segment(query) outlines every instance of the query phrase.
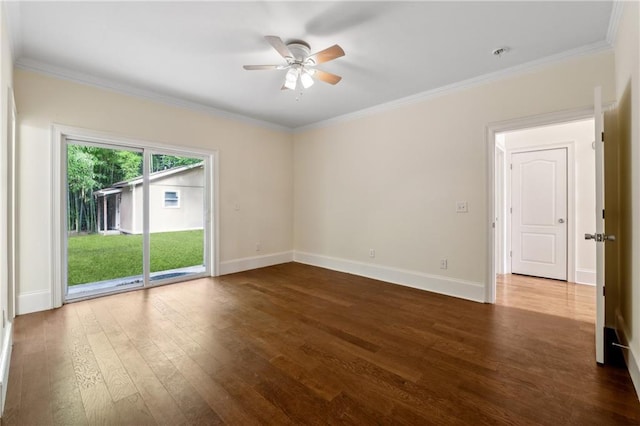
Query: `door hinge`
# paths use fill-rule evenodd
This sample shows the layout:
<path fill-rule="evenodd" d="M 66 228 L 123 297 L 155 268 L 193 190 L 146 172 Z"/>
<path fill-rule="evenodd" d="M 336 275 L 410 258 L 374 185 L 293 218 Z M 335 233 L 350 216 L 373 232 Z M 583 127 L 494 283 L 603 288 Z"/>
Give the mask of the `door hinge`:
<path fill-rule="evenodd" d="M 513 169 L 513 165 L 511 162 L 510 167 L 511 171 Z"/>
<path fill-rule="evenodd" d="M 604 287 L 603 285 L 603 296 L 605 296 L 606 290 L 605 292 L 606 288 L 605 285 Z"/>
<path fill-rule="evenodd" d="M 603 131 L 601 134 L 601 142 L 604 142 L 605 140 L 605 135 Z"/>
<path fill-rule="evenodd" d="M 510 207 L 510 213 L 512 213 L 512 207 Z"/>
<path fill-rule="evenodd" d="M 512 251 L 510 251 L 509 256 L 512 257 Z"/>
<path fill-rule="evenodd" d="M 603 209 L 602 212 L 602 219 L 605 219 L 605 209 Z"/>

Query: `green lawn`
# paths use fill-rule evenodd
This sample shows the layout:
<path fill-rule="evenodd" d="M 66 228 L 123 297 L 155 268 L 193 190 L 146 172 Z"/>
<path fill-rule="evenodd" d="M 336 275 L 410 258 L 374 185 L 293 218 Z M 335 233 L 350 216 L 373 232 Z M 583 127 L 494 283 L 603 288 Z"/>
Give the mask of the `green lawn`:
<path fill-rule="evenodd" d="M 68 238 L 68 285 L 75 285 L 131 276 L 142 275 L 142 235 L 92 235 L 73 236 Z M 174 232 L 154 233 L 150 235 L 151 272 L 161 271 L 203 264 L 203 230 Z"/>

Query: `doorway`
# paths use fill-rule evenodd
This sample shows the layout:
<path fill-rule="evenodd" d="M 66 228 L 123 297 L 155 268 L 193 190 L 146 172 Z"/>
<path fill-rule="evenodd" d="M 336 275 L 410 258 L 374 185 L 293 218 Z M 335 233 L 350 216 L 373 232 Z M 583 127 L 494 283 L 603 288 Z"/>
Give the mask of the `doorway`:
<path fill-rule="evenodd" d="M 522 274 L 591 285 L 595 285 L 595 248 L 581 237 L 595 226 L 593 214 L 595 210 L 595 176 L 593 140 L 594 120 L 590 118 L 519 129 L 498 133 L 505 156 L 505 164 L 498 167 L 506 170 L 505 184 L 495 192 L 503 191 L 504 207 L 496 212 L 497 217 L 504 220 L 497 222 L 503 234 L 505 255 L 497 249 L 496 258 L 505 260 L 501 268 L 496 268 L 497 272 Z"/>
<path fill-rule="evenodd" d="M 491 265 L 486 301 L 494 304 L 496 300 L 496 274 L 520 273 L 533 276 L 546 276 L 536 271 L 524 270 L 513 260 L 514 254 L 537 266 L 559 262 L 558 270 L 565 270 L 564 274 L 550 276 L 556 279 L 574 283 L 595 285 L 595 250 L 592 244 L 585 242 L 581 237 L 594 227 L 595 196 L 595 153 L 593 148 L 594 130 L 593 111 L 585 110 L 554 114 L 502 123 L 488 129 L 491 177 L 490 184 L 493 189 L 491 200 L 493 228 L 490 239 Z M 529 246 L 523 249 L 530 251 L 523 256 L 517 252 L 523 248 L 522 232 L 518 236 L 518 222 L 513 233 L 514 202 L 534 204 L 541 201 L 535 196 L 528 199 L 512 200 L 513 172 L 513 159 L 518 164 L 526 163 L 541 168 L 554 169 L 554 163 L 566 163 L 566 207 L 559 209 L 566 211 L 566 216 L 547 208 L 548 216 L 556 216 L 552 227 L 550 218 L 545 219 L 550 227 L 564 228 L 563 232 L 566 236 L 566 249 L 549 244 L 563 235 L 545 235 L 541 237 L 534 232 L 525 231 Z M 539 154 L 552 153 L 560 157 L 554 160 L 535 158 Z M 533 187 L 541 185 L 540 179 L 534 178 Z M 541 170 L 532 170 L 542 176 L 549 176 Z M 549 186 L 554 179 L 545 179 L 544 185 Z M 552 202 L 556 211 L 558 206 L 555 196 Z M 564 254 L 565 260 L 561 259 L 557 254 Z M 516 184 L 523 184 L 521 178 Z M 518 246 L 515 254 L 514 243 Z"/>
<path fill-rule="evenodd" d="M 61 249 L 54 298 L 55 305 L 102 295 L 214 275 L 216 270 L 215 241 L 215 219 L 211 216 L 215 210 L 214 175 L 216 154 L 196 150 L 148 144 L 143 142 L 113 138 L 81 130 L 60 128 L 55 149 L 59 153 L 60 181 L 54 180 L 54 193 L 59 191 L 61 201 L 54 213 L 61 225 L 59 231 L 52 236 Z"/>

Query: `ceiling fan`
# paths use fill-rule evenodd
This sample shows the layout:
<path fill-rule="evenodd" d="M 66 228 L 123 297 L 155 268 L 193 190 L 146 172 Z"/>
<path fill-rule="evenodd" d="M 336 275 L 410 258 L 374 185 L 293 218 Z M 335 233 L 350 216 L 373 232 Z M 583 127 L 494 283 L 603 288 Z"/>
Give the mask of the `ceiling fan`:
<path fill-rule="evenodd" d="M 244 65 L 244 70 L 288 70 L 285 77 L 285 81 L 282 90 L 288 89 L 295 90 L 299 79 L 305 90 L 314 84 L 314 78 L 333 85 L 337 84 L 343 77 L 317 69 L 314 66 L 336 59 L 345 55 L 343 49 L 337 44 L 314 54 L 310 54 L 310 47 L 306 42 L 299 40 L 295 40 L 285 44 L 278 36 L 265 36 L 265 38 L 278 53 L 286 60 L 286 64 L 278 65 Z"/>

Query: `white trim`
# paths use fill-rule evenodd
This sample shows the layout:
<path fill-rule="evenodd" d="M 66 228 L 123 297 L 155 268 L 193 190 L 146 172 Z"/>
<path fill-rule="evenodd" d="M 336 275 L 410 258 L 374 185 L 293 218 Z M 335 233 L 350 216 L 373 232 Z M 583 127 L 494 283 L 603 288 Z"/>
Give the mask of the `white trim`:
<path fill-rule="evenodd" d="M 61 79 L 110 91 L 126 95 L 149 100 L 174 107 L 200 112 L 243 123 L 273 130 L 291 133 L 291 128 L 212 107 L 204 104 L 175 97 L 140 88 L 68 69 L 47 64 L 40 61 L 22 57 L 16 60 L 14 66 L 21 69 L 51 76 Z"/>
<path fill-rule="evenodd" d="M 4 337 L 0 354 L 0 417 L 3 417 L 8 386 L 8 382 L 13 341 L 13 325 L 12 321 L 8 321 L 4 331 Z"/>
<path fill-rule="evenodd" d="M 274 265 L 292 262 L 294 258 L 293 251 L 287 251 L 278 253 L 236 259 L 220 262 L 220 275 L 225 275 Z"/>
<path fill-rule="evenodd" d="M 629 334 L 623 317 L 619 309 L 616 309 L 616 321 L 617 319 L 616 328 L 617 334 L 621 344 L 627 346 L 628 350 L 622 349 L 622 350 L 632 382 L 636 391 L 636 395 L 640 400 L 640 362 L 639 364 L 640 357 L 634 351 L 633 346 L 629 340 Z"/>
<path fill-rule="evenodd" d="M 496 170 L 500 172 L 496 174 L 496 191 L 503 195 L 500 197 L 496 197 L 496 202 L 501 201 L 501 203 L 497 203 L 495 207 L 496 211 L 496 215 L 493 219 L 495 224 L 493 227 L 495 230 L 497 238 L 496 245 L 495 273 L 500 274 L 505 274 L 511 271 L 507 269 L 507 247 L 506 216 L 505 212 L 507 199 L 506 194 L 506 184 L 508 175 L 506 165 L 507 154 L 504 147 L 496 145 L 494 161 L 496 165 Z"/>
<path fill-rule="evenodd" d="M 48 288 L 47 290 L 41 290 L 19 294 L 17 298 L 17 315 L 21 315 L 53 309 L 52 302 L 52 296 L 51 292 Z"/>
<path fill-rule="evenodd" d="M 17 231 L 19 224 L 19 218 L 17 208 L 17 126 L 17 112 L 13 87 L 8 87 L 8 104 L 9 113 L 8 128 L 10 135 L 7 145 L 8 157 L 7 155 L 8 165 L 8 194 L 7 198 L 8 204 L 8 248 L 7 252 L 8 256 L 8 297 L 7 304 L 8 310 L 7 314 L 10 321 L 15 317 L 16 308 L 15 305 L 17 283 L 19 278 L 18 269 L 18 244 Z"/>
<path fill-rule="evenodd" d="M 456 279 L 414 271 L 332 257 L 304 252 L 294 251 L 294 262 L 306 264 L 366 277 L 404 286 L 478 302 L 484 302 L 484 284 L 480 283 Z"/>
<path fill-rule="evenodd" d="M 322 128 L 382 113 L 391 110 L 425 101 L 459 91 L 479 86 L 517 75 L 542 69 L 555 64 L 573 58 L 612 50 L 611 45 L 605 41 L 601 41 L 519 65 L 468 79 L 381 104 L 375 106 L 296 128 L 293 129 L 294 133 L 300 133 L 314 129 Z"/>
<path fill-rule="evenodd" d="M 576 269 L 575 274 L 575 283 L 580 284 L 594 286 L 596 285 L 596 271 L 594 270 Z"/>
<path fill-rule="evenodd" d="M 612 9 L 606 36 L 606 41 L 612 46 L 615 44 L 620 21 L 623 14 L 624 5 L 624 1 L 614 0 L 612 5 Z"/>
<path fill-rule="evenodd" d="M 151 265 L 150 244 L 150 186 L 149 175 L 152 162 L 152 153 L 143 149 L 143 174 L 142 197 L 143 210 L 142 213 L 143 221 L 142 225 L 143 253 L 143 287 L 151 287 L 150 272 Z M 134 216 L 136 214 L 134 210 L 133 212 Z"/>
<path fill-rule="evenodd" d="M 577 121 L 593 117 L 594 112 L 592 108 L 584 108 L 586 109 L 567 110 L 486 124 L 486 158 L 487 170 L 486 179 L 487 209 L 487 219 L 486 229 L 487 235 L 486 258 L 487 273 L 485 291 L 485 303 L 495 303 L 496 280 L 495 269 L 495 233 L 493 228 L 495 215 L 495 151 L 496 147 L 495 138 L 497 133 L 554 124 Z"/>
<path fill-rule="evenodd" d="M 513 163 L 512 155 L 518 153 L 541 151 L 560 149 L 566 149 L 566 169 L 567 213 L 566 251 L 566 279 L 570 282 L 575 282 L 576 224 L 575 197 L 575 141 L 564 142 L 542 145 L 533 145 L 509 149 L 507 145 L 507 156 L 509 163 Z M 512 239 L 511 233 L 512 229 L 511 215 L 506 215 L 507 241 L 507 251 L 512 251 L 513 249 L 511 245 Z M 512 188 L 510 179 L 506 179 L 506 205 L 511 205 L 512 192 Z M 509 265 L 506 269 L 511 273 L 511 268 Z"/>
<path fill-rule="evenodd" d="M 219 155 L 217 151 L 214 155 L 210 155 L 208 159 L 209 168 L 205 168 L 205 171 L 209 170 L 209 176 L 207 176 L 206 189 L 206 195 L 213 198 L 209 199 L 207 204 L 210 209 L 206 214 L 206 219 L 210 225 L 205 227 L 205 232 L 208 232 L 207 238 L 210 242 L 209 247 L 209 252 L 207 253 L 210 276 L 216 276 L 220 274 L 220 259 L 219 255 L 220 251 L 219 247 L 220 223 L 219 219 L 220 215 L 220 205 L 219 200 L 220 188 L 219 183 L 220 179 L 219 174 Z"/>
<path fill-rule="evenodd" d="M 51 155 L 51 192 L 52 196 L 51 215 L 51 268 L 52 276 L 51 289 L 46 291 L 51 295 L 51 305 L 39 310 L 44 310 L 54 308 L 61 307 L 63 302 L 63 289 L 67 280 L 67 273 L 66 268 L 62 266 L 66 264 L 66 241 L 63 231 L 66 227 L 66 219 L 63 215 L 63 200 L 66 200 L 66 162 L 65 135 L 60 127 L 52 126 Z M 24 313 L 18 308 L 16 313 L 20 314 Z"/>

